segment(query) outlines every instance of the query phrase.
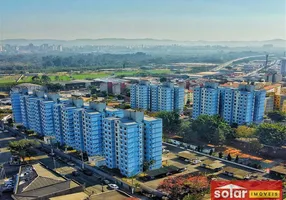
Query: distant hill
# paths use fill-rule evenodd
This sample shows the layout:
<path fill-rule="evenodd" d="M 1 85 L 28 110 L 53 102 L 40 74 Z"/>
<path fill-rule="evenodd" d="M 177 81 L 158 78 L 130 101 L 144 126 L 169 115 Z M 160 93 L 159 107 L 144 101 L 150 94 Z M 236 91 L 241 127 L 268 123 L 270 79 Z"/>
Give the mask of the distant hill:
<path fill-rule="evenodd" d="M 197 46 L 206 45 L 211 45 L 234 46 L 262 46 L 266 44 L 271 44 L 277 47 L 286 47 L 286 40 L 281 39 L 277 39 L 261 41 L 185 41 L 167 40 L 149 39 L 151 38 L 141 39 L 135 39 L 113 38 L 104 38 L 100 39 L 87 39 L 65 40 L 43 39 L 7 39 L 2 41 L 3 44 L 18 45 L 27 45 L 31 43 L 35 45 L 48 44 L 60 45 L 69 46 L 73 46 L 96 45 L 125 45 L 123 46 L 130 45 L 176 45 L 174 44 L 183 45 Z"/>

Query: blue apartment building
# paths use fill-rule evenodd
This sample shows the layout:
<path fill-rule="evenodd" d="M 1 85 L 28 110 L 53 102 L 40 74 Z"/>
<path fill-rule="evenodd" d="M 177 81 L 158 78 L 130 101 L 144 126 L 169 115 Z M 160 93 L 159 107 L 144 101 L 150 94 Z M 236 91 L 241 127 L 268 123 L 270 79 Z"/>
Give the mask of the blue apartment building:
<path fill-rule="evenodd" d="M 23 123 L 22 119 L 21 108 L 21 93 L 18 91 L 11 91 L 10 95 L 11 97 L 12 110 L 13 114 L 13 118 L 16 124 L 17 123 Z"/>
<path fill-rule="evenodd" d="M 137 108 L 145 110 L 149 110 L 153 112 L 164 111 L 175 111 L 183 112 L 184 104 L 184 87 L 180 86 L 174 86 L 174 83 L 166 82 L 158 85 L 152 84 L 148 81 L 141 81 L 137 84 L 133 84 L 130 91 L 131 105 L 133 109 Z"/>
<path fill-rule="evenodd" d="M 215 115 L 219 113 L 219 95 L 218 84 L 216 83 L 211 83 L 207 82 L 204 87 L 196 87 L 194 90 L 193 115 L 193 119 L 195 119 L 200 115 Z"/>
<path fill-rule="evenodd" d="M 22 120 L 23 126 L 27 128 L 28 130 L 29 128 L 28 116 L 27 109 L 27 99 L 30 97 L 27 95 L 21 95 L 20 99 L 21 111 Z"/>
<path fill-rule="evenodd" d="M 149 170 L 157 169 L 161 167 L 162 167 L 162 139 L 162 119 L 144 116 L 144 161 L 149 163 Z"/>
<path fill-rule="evenodd" d="M 195 119 L 200 115 L 219 115 L 226 121 L 230 124 L 238 124 L 238 125 L 254 123 L 261 123 L 263 120 L 264 111 L 264 107 L 266 92 L 265 90 L 255 90 L 255 86 L 251 85 L 241 85 L 237 88 L 222 87 L 218 87 L 218 83 L 206 83 L 204 87 L 199 87 L 195 88 L 194 94 L 193 117 Z"/>
<path fill-rule="evenodd" d="M 83 133 L 83 114 L 85 109 L 83 108 L 78 108 L 73 110 L 73 116 L 74 128 L 74 132 L 75 142 L 74 147 L 76 150 L 84 152 L 85 150 L 84 140 Z"/>
<path fill-rule="evenodd" d="M 55 136 L 54 117 L 54 105 L 58 102 L 59 98 L 59 95 L 57 94 L 51 94 L 51 93 L 47 95 L 47 98 L 41 100 L 40 103 L 41 116 L 42 126 L 42 132 L 44 136 L 56 137 Z"/>
<path fill-rule="evenodd" d="M 145 116 L 144 113 L 132 110 L 124 110 L 107 107 L 105 103 L 99 103 L 91 102 L 86 106 L 80 98 L 62 99 L 58 94 L 45 94 L 38 92 L 29 95 L 20 93 L 15 93 L 13 104 L 17 114 L 20 110 L 23 125 L 27 128 L 35 130 L 36 132 L 45 136 L 53 136 L 62 145 L 66 145 L 72 147 L 77 150 L 85 152 L 90 156 L 102 156 L 106 159 L 106 167 L 119 169 L 124 176 L 130 177 L 142 173 L 144 162 L 151 163 L 149 169 L 159 169 L 162 165 L 162 120 Z"/>
<path fill-rule="evenodd" d="M 106 159 L 106 165 L 110 168 L 118 168 L 124 176 L 130 177 L 142 172 L 143 168 L 144 162 L 150 163 L 149 169 L 157 169 L 162 167 L 162 120 L 160 119 L 149 117 L 144 117 L 144 113 L 142 112 L 131 110 L 124 110 L 124 118 L 112 117 L 106 117 L 103 121 L 103 133 L 104 155 Z"/>
<path fill-rule="evenodd" d="M 149 110 L 150 108 L 150 82 L 148 81 L 141 81 L 137 84 L 133 84 L 130 89 L 130 100 L 131 108 L 138 108 L 146 110 Z"/>

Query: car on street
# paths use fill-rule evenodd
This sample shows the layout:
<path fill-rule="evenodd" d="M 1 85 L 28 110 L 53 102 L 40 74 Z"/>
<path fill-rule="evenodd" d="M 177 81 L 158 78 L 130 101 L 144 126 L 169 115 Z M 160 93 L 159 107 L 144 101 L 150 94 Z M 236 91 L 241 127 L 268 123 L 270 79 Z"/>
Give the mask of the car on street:
<path fill-rule="evenodd" d="M 92 176 L 93 174 L 93 172 L 89 170 L 85 169 L 82 171 L 85 175 Z"/>
<path fill-rule="evenodd" d="M 115 184 L 108 184 L 108 188 L 111 189 L 116 190 L 120 188 Z"/>
<path fill-rule="evenodd" d="M 103 183 L 107 185 L 110 184 L 110 181 L 105 179 L 103 182 L 105 182 Z"/>
<path fill-rule="evenodd" d="M 75 165 L 75 164 L 71 162 L 67 162 L 68 165 L 72 167 L 76 166 Z"/>
<path fill-rule="evenodd" d="M 72 174 L 74 176 L 80 176 L 80 173 L 77 171 L 73 171 Z"/>

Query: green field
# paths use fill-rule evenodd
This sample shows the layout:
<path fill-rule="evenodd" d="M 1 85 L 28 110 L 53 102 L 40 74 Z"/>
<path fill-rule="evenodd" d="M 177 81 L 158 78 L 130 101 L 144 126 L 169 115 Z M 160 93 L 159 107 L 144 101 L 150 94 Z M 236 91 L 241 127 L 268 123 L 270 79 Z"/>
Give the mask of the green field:
<path fill-rule="evenodd" d="M 108 77 L 109 76 L 137 76 L 141 74 L 145 74 L 150 75 L 155 74 L 153 75 L 165 74 L 169 74 L 170 70 L 169 69 L 139 70 L 133 69 L 135 70 L 125 71 L 105 72 L 93 72 L 87 73 L 89 72 L 79 73 L 75 73 L 71 74 L 67 73 L 61 73 L 49 74 L 49 76 L 53 82 L 56 81 L 69 81 L 77 79 L 78 80 L 91 79 Z M 0 85 L 6 85 L 4 84 L 10 85 L 14 83 L 16 83 L 16 79 L 21 75 L 15 75 L 13 76 L 4 76 L 0 77 Z M 21 83 L 27 83 L 32 82 L 32 76 L 25 76 L 18 82 Z"/>
<path fill-rule="evenodd" d="M 20 75 L 14 75 L 12 76 L 4 76 L 0 77 L 0 83 L 15 83 L 17 79 L 17 77 L 18 79 Z"/>

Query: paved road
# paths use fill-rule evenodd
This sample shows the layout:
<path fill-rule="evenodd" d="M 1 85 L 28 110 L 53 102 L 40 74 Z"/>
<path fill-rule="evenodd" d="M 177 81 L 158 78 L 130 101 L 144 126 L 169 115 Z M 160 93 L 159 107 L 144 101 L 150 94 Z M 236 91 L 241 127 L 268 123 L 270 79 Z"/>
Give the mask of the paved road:
<path fill-rule="evenodd" d="M 96 194 L 101 193 L 102 189 L 101 181 L 100 180 L 100 176 L 95 174 L 91 176 L 88 176 L 83 173 L 79 171 L 79 176 L 73 176 L 72 173 L 73 171 L 77 171 L 79 170 L 75 167 L 69 166 L 68 164 L 61 160 L 48 156 L 45 152 L 39 151 L 37 151 L 37 156 L 36 156 L 32 158 L 36 161 L 34 162 L 40 162 L 47 166 L 49 168 L 55 170 L 55 171 L 69 179 L 72 179 L 83 185 L 85 185 L 86 189 L 86 193 L 91 194 Z M 108 190 L 106 184 L 103 188 L 104 192 Z"/>
<path fill-rule="evenodd" d="M 230 65 L 234 62 L 247 59 L 250 58 L 261 57 L 265 57 L 265 55 L 259 55 L 255 56 L 251 56 L 239 58 L 232 60 L 222 64 L 215 68 L 210 71 L 218 71 L 224 68 L 225 67 Z"/>

